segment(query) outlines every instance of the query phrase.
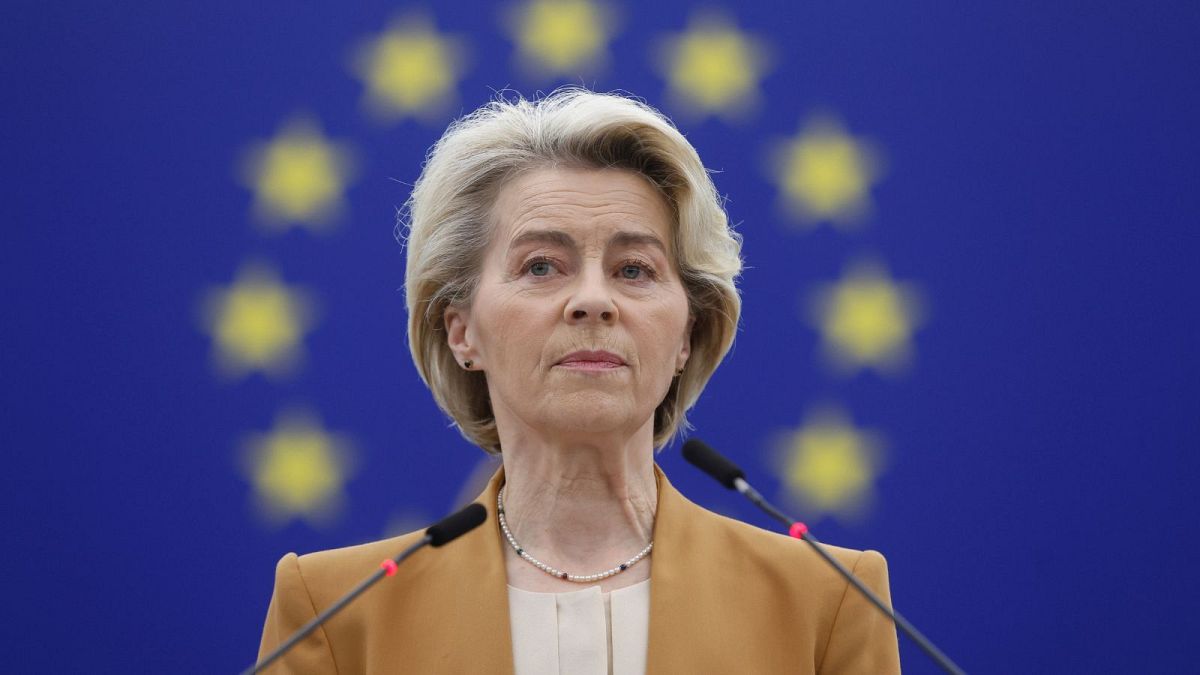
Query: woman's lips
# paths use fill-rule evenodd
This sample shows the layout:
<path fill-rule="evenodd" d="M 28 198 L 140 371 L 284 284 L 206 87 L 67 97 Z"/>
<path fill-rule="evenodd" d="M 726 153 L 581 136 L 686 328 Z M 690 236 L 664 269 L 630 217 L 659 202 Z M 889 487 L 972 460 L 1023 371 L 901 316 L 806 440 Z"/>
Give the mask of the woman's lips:
<path fill-rule="evenodd" d="M 577 361 L 563 362 L 557 365 L 561 367 L 578 370 L 601 371 L 623 368 L 625 365 L 606 361 L 576 360 Z"/>
<path fill-rule="evenodd" d="M 566 368 L 589 371 L 605 371 L 625 367 L 625 361 L 615 354 L 603 351 L 583 351 L 570 354 L 562 359 L 557 365 Z"/>

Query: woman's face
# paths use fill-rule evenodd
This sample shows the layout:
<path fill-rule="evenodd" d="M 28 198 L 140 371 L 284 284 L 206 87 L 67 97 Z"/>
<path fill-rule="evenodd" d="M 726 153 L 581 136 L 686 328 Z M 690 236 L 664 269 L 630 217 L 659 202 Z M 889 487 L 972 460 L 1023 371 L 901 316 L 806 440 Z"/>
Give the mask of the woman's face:
<path fill-rule="evenodd" d="M 502 187 L 493 210 L 493 231 L 471 307 L 450 307 L 445 314 L 449 340 L 461 363 L 469 360 L 486 373 L 492 405 L 503 438 L 506 431 L 560 437 L 632 434 L 653 428 L 653 413 L 689 354 L 690 321 L 687 295 L 675 271 L 671 212 L 663 197 L 641 176 L 626 170 L 545 168 L 524 174 Z"/>

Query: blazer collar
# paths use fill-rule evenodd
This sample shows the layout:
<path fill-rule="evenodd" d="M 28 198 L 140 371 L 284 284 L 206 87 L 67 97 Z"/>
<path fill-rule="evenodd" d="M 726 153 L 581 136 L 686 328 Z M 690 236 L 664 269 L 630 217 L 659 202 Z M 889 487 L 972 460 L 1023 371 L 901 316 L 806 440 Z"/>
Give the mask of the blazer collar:
<path fill-rule="evenodd" d="M 441 671 L 466 673 L 487 672 L 508 675 L 513 673 L 513 660 L 504 551 L 496 518 L 497 495 L 504 478 L 502 467 L 493 475 L 484 491 L 475 499 L 488 511 L 483 527 L 462 537 L 460 541 L 451 544 L 453 555 L 446 557 L 443 573 L 451 575 L 454 610 L 452 624 L 446 627 L 451 637 L 445 641 L 447 649 L 443 654 L 447 666 Z"/>
<path fill-rule="evenodd" d="M 698 644 L 694 636 L 703 635 L 702 627 L 724 619 L 705 601 L 705 588 L 718 574 L 716 556 L 721 550 L 721 544 L 714 545 L 709 532 L 703 525 L 709 513 L 689 500 L 673 487 L 656 463 L 654 468 L 659 488 L 654 534 L 647 663 L 646 672 L 651 673 L 701 672 L 711 671 L 714 663 L 707 658 L 715 644 Z"/>

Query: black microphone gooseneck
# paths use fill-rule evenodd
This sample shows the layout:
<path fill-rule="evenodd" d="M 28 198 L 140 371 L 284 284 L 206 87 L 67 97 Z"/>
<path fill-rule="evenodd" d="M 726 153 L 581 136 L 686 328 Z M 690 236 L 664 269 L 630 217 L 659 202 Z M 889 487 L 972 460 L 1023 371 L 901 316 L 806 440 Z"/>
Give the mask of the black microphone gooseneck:
<path fill-rule="evenodd" d="M 339 600 L 308 622 L 265 658 L 243 671 L 241 675 L 251 675 L 265 669 L 318 627 L 382 578 L 395 574 L 398 564 L 426 545 L 440 547 L 482 524 L 486 519 L 487 513 L 485 507 L 477 503 L 473 503 L 429 527 L 423 537 L 393 558 L 386 559 L 380 563 L 380 569 L 361 582 Z"/>
<path fill-rule="evenodd" d="M 770 503 L 745 480 L 744 472 L 736 465 L 701 440 L 693 438 L 684 443 L 682 453 L 685 459 L 730 489 L 736 490 L 773 518 L 788 527 L 790 536 L 806 541 L 817 553 L 881 611 L 886 615 L 910 638 L 945 671 L 954 675 L 966 675 L 961 669 L 898 612 L 894 611 L 828 552 L 802 522 L 792 519 Z"/>

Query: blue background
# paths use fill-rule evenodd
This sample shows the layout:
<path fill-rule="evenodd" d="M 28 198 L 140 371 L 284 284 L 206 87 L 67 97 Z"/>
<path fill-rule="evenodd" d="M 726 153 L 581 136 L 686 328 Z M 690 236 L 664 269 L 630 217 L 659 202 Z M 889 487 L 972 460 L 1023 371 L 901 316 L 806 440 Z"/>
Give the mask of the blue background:
<path fill-rule="evenodd" d="M 595 89 L 632 91 L 676 118 L 710 168 L 745 239 L 744 314 L 737 344 L 691 415 L 699 435 L 736 458 L 771 497 L 782 490 L 768 447 L 771 435 L 796 426 L 813 403 L 835 401 L 888 440 L 888 465 L 875 480 L 876 505 L 861 522 L 809 518 L 819 536 L 832 544 L 880 550 L 888 558 L 895 606 L 970 672 L 1181 672 L 1195 669 L 1198 428 L 1197 120 L 1200 14 L 1194 3 L 781 3 L 725 7 L 740 28 L 771 43 L 774 62 L 759 85 L 765 104 L 743 123 L 689 118 L 670 104 L 648 53 L 654 36 L 683 30 L 691 9 L 676 3 L 618 4 L 623 21 L 609 46 L 610 67 L 585 81 Z M 408 6 L 372 3 L 17 3 L 2 21 L 4 194 L 0 240 L 4 564 L 6 671 L 232 672 L 253 661 L 278 557 L 381 538 L 394 518 L 427 523 L 450 509 L 482 454 L 449 429 L 412 367 L 404 340 L 403 251 L 393 238 L 394 218 L 427 150 L 453 116 L 481 105 L 503 86 L 530 95 L 557 82 L 529 80 L 512 66 L 513 45 L 490 5 L 427 6 L 439 30 L 462 35 L 472 55 L 453 110 L 436 120 L 378 124 L 361 110 L 362 83 L 347 69 L 347 51 Z M 916 334 L 914 363 L 898 377 L 838 376 L 818 358 L 819 336 L 796 310 L 805 289 L 837 279 L 848 261 L 866 253 L 885 261 L 894 278 L 920 285 L 930 314 Z M 306 365 L 287 381 L 253 375 L 228 383 L 213 375 L 210 338 L 194 320 L 200 297 L 255 258 L 319 294 L 323 318 L 305 339 Z M 296 228 L 274 236 L 252 225 L 251 194 L 236 178 L 238 156 L 299 110 L 316 115 L 328 136 L 353 142 L 361 160 L 340 228 L 327 236 Z M 251 486 L 236 466 L 239 438 L 269 428 L 281 407 L 299 403 L 316 410 L 327 427 L 352 436 L 361 466 L 346 485 L 347 510 L 325 529 L 299 519 L 273 529 L 254 517 Z M 835 111 L 851 132 L 871 138 L 886 155 L 888 172 L 871 190 L 874 213 L 858 231 L 796 230 L 774 208 L 779 190 L 762 168 L 761 151 L 819 109 Z M 674 483 L 701 505 L 768 527 L 771 523 L 683 463 L 673 445 L 659 459 Z M 902 639 L 906 672 L 935 672 L 921 652 Z"/>

